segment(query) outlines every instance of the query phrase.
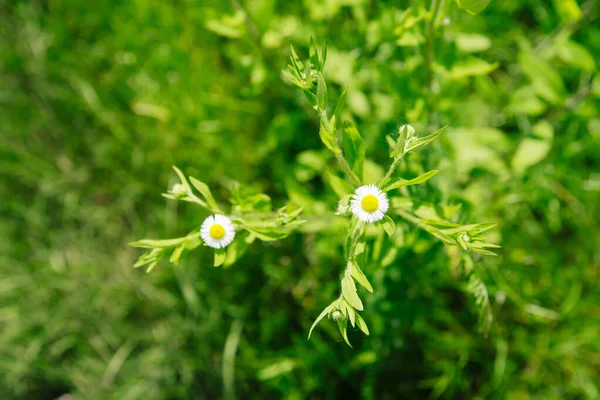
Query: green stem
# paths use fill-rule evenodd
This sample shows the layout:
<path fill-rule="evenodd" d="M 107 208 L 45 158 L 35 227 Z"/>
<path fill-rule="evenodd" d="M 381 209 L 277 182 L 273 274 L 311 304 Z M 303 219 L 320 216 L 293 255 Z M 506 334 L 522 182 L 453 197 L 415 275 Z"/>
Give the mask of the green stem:
<path fill-rule="evenodd" d="M 395 212 L 398 214 L 402 217 L 417 225 L 417 226 L 421 227 L 423 226 L 419 218 L 410 213 L 400 209 L 395 209 Z"/>
<path fill-rule="evenodd" d="M 207 208 L 207 204 L 199 198 L 193 193 L 192 194 L 191 189 L 189 193 L 187 193 L 189 197 L 192 200 L 187 200 L 198 204 L 204 208 Z"/>
<path fill-rule="evenodd" d="M 347 176 L 351 179 L 352 183 L 357 186 L 361 186 L 361 181 L 357 175 L 353 172 L 348 162 L 344 156 L 341 148 L 339 145 L 337 138 L 335 140 L 335 146 L 337 151 L 333 152 L 340 166 Z M 321 119 L 328 123 L 329 121 L 326 110 L 321 109 L 317 108 Z M 333 127 L 333 128 L 335 132 L 335 127 Z"/>
<path fill-rule="evenodd" d="M 365 224 L 363 222 L 353 219 L 350 227 L 346 244 L 345 252 L 346 260 L 348 260 L 354 256 L 355 249 L 360 239 L 364 233 Z"/>
<path fill-rule="evenodd" d="M 404 157 L 398 157 L 400 158 L 394 159 L 394 160 L 388 171 L 384 177 L 381 181 L 381 186 L 384 186 L 390 178 L 393 173 L 402 159 Z"/>
<path fill-rule="evenodd" d="M 336 157 L 341 167 L 344 171 L 350 178 L 356 186 L 360 186 L 361 182 L 357 175 L 352 171 L 340 148 L 340 152 L 336 153 Z"/>

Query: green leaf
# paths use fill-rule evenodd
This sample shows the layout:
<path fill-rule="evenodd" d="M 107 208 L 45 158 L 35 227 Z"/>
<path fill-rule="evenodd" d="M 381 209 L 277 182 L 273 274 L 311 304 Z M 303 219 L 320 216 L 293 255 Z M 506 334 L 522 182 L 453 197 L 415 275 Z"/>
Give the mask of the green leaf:
<path fill-rule="evenodd" d="M 365 242 L 361 240 L 356 244 L 354 252 L 354 257 L 358 257 L 359 255 L 363 254 L 366 248 L 366 246 Z"/>
<path fill-rule="evenodd" d="M 596 69 L 596 64 L 593 56 L 585 47 L 578 43 L 570 40 L 558 47 L 557 52 L 560 59 L 571 66 L 575 67 L 587 72 L 594 72 Z"/>
<path fill-rule="evenodd" d="M 342 294 L 344 298 L 351 306 L 360 311 L 364 310 L 363 309 L 363 305 L 357 293 L 356 287 L 352 278 L 350 274 L 345 274 L 342 280 Z"/>
<path fill-rule="evenodd" d="M 285 77 L 286 77 L 293 83 L 301 88 L 305 87 L 304 86 L 304 85 L 297 75 L 297 71 L 292 67 L 294 66 L 288 65 L 288 70 L 283 70 L 281 71 Z"/>
<path fill-rule="evenodd" d="M 329 184 L 336 194 L 338 196 L 341 198 L 345 198 L 348 194 L 353 192 L 353 187 L 345 180 L 332 173 L 331 171 L 327 171 L 325 175 Z"/>
<path fill-rule="evenodd" d="M 280 376 L 288 374 L 294 370 L 294 368 L 300 364 L 297 360 L 289 358 L 283 358 L 261 369 L 257 373 L 257 378 L 261 381 L 265 381 L 276 378 Z"/>
<path fill-rule="evenodd" d="M 309 339 L 310 339 L 312 332 L 319 322 L 329 313 L 334 309 L 337 304 L 337 300 L 336 300 L 324 309 L 321 313 L 313 323 L 309 331 L 308 338 Z"/>
<path fill-rule="evenodd" d="M 400 37 L 396 40 L 395 44 L 400 47 L 414 47 L 418 46 L 426 41 L 426 39 L 424 35 L 416 31 L 406 31 L 401 33 Z"/>
<path fill-rule="evenodd" d="M 456 0 L 458 6 L 473 15 L 477 14 L 481 12 L 490 4 L 491 0 Z"/>
<path fill-rule="evenodd" d="M 145 271 L 150 272 L 164 256 L 167 248 L 153 248 L 152 250 L 148 251 L 141 256 L 139 258 L 133 267 L 136 268 L 146 265 L 149 265 Z"/>
<path fill-rule="evenodd" d="M 317 71 L 321 71 L 322 70 L 322 66 L 320 61 L 319 58 L 318 50 L 315 44 L 314 38 L 311 36 L 310 40 L 309 53 L 309 58 L 312 65 Z"/>
<path fill-rule="evenodd" d="M 335 111 L 334 110 L 334 115 L 339 121 L 339 116 L 342 109 L 345 103 L 347 91 L 347 87 L 346 87 L 341 94 L 336 104 Z"/>
<path fill-rule="evenodd" d="M 549 142 L 553 140 L 554 136 L 554 129 L 552 125 L 549 121 L 545 120 L 541 120 L 535 124 L 532 128 L 533 134 L 538 138 L 545 140 Z"/>
<path fill-rule="evenodd" d="M 483 60 L 475 57 L 472 57 L 456 62 L 452 67 L 449 72 L 449 78 L 457 80 L 472 76 L 480 76 L 487 75 L 493 71 L 498 68 L 499 64 L 497 63 L 490 64 Z"/>
<path fill-rule="evenodd" d="M 186 246 L 186 245 L 184 242 L 183 244 L 175 249 L 171 255 L 169 261 L 177 265 L 182 254 Z"/>
<path fill-rule="evenodd" d="M 215 267 L 221 266 L 225 261 L 226 259 L 227 252 L 225 248 L 221 248 L 219 249 L 215 249 L 214 266 Z"/>
<path fill-rule="evenodd" d="M 499 224 L 495 223 L 478 223 L 480 224 L 476 224 L 475 228 L 474 228 L 469 232 L 474 235 L 482 233 L 494 228 Z"/>
<path fill-rule="evenodd" d="M 392 218 L 388 215 L 385 215 L 383 221 L 382 219 L 381 223 L 384 229 L 390 238 L 394 233 L 396 228 L 395 223 Z"/>
<path fill-rule="evenodd" d="M 497 254 L 491 251 L 486 250 L 486 249 L 477 248 L 470 246 L 472 247 L 470 247 L 473 252 L 475 252 L 486 255 L 491 256 L 497 256 Z"/>
<path fill-rule="evenodd" d="M 365 148 L 363 140 L 359 132 L 351 121 L 344 121 L 343 128 L 343 140 L 344 152 L 351 168 L 362 182 L 363 172 L 365 152 Z"/>
<path fill-rule="evenodd" d="M 315 94 L 313 94 L 310 90 L 305 89 L 303 92 L 311 105 L 314 107 L 317 105 L 317 99 Z"/>
<path fill-rule="evenodd" d="M 356 316 L 356 321 L 359 328 L 364 334 L 368 336 L 369 335 L 369 331 L 367 326 L 363 318 L 357 313 Z"/>
<path fill-rule="evenodd" d="M 156 248 L 173 247 L 182 244 L 186 239 L 186 237 L 181 237 L 179 238 L 171 239 L 157 240 L 145 239 L 129 243 L 129 246 L 135 247 L 146 248 Z"/>
<path fill-rule="evenodd" d="M 185 188 L 188 192 L 191 191 L 191 188 L 185 176 L 180 169 L 179 170 L 176 166 L 172 166 L 172 168 L 173 168 L 180 179 L 181 183 Z"/>
<path fill-rule="evenodd" d="M 537 94 L 544 99 L 549 102 L 556 105 L 561 103 L 566 90 L 560 74 L 545 61 L 529 53 L 523 52 L 518 56 L 519 63 L 523 71 L 531 81 L 534 89 Z"/>
<path fill-rule="evenodd" d="M 479 326 L 482 331 L 487 332 L 489 329 L 493 318 L 492 315 L 487 289 L 484 283 L 473 273 L 471 273 L 465 290 L 475 298 L 475 306 L 477 307 L 479 316 Z"/>
<path fill-rule="evenodd" d="M 243 209 L 261 212 L 270 212 L 272 208 L 271 201 L 270 197 L 267 195 L 262 193 L 258 193 L 250 196 L 245 197 L 242 202 L 241 205 Z"/>
<path fill-rule="evenodd" d="M 320 110 L 325 110 L 327 105 L 327 88 L 325 80 L 322 73 L 318 73 L 317 90 L 317 105 Z"/>
<path fill-rule="evenodd" d="M 327 121 L 322 117 L 320 123 L 320 128 L 319 133 L 321 140 L 325 146 L 335 154 L 339 154 L 339 150 L 336 142 L 335 133 L 335 114 L 331 119 L 331 121 Z"/>
<path fill-rule="evenodd" d="M 350 204 L 351 194 L 346 194 L 348 195 L 345 195 L 339 200 L 336 212 L 334 213 L 337 215 L 345 216 L 350 215 L 351 211 Z"/>
<path fill-rule="evenodd" d="M 356 313 L 352 307 L 344 300 L 343 299 L 339 302 L 341 306 L 345 315 L 350 321 L 353 328 L 355 326 L 356 318 Z"/>
<path fill-rule="evenodd" d="M 450 245 L 455 245 L 456 241 L 451 237 L 442 232 L 442 231 L 434 226 L 429 225 L 427 220 L 421 220 L 421 224 L 419 226 L 426 231 L 434 236 L 440 240 L 444 243 Z"/>
<path fill-rule="evenodd" d="M 350 268 L 351 272 L 351 275 L 357 282 L 371 293 L 373 293 L 373 289 L 370 283 L 362 271 L 359 266 L 355 261 L 352 260 L 348 262 L 350 265 L 346 268 Z"/>
<path fill-rule="evenodd" d="M 515 153 L 512 158 L 511 165 L 514 170 L 520 173 L 543 160 L 548 154 L 551 148 L 551 144 L 544 140 L 540 140 L 531 138 L 524 138 L 519 144 Z"/>
<path fill-rule="evenodd" d="M 404 156 L 406 152 L 406 144 L 409 138 L 412 138 L 415 132 L 414 128 L 410 124 L 406 124 L 401 126 L 399 130 L 399 135 L 395 142 L 394 148 L 392 152 L 390 153 L 390 157 L 393 157 L 396 161 Z"/>
<path fill-rule="evenodd" d="M 157 261 L 155 261 L 149 264 L 146 270 L 147 273 L 151 272 L 155 267 L 158 263 L 158 259 Z"/>
<path fill-rule="evenodd" d="M 294 47 L 290 44 L 291 54 L 290 59 L 294 69 L 297 71 L 300 76 L 302 76 L 304 72 L 304 67 L 302 62 L 295 51 Z"/>
<path fill-rule="evenodd" d="M 243 34 L 244 30 L 244 24 L 245 16 L 243 12 L 237 12 L 232 15 L 226 15 L 219 19 L 213 19 L 205 22 L 205 28 L 210 31 L 216 34 L 227 38 L 234 39 L 240 38 Z"/>
<path fill-rule="evenodd" d="M 312 90 L 314 86 L 314 82 L 313 81 L 314 77 L 312 68 L 312 64 L 308 60 L 305 65 L 306 72 L 304 73 L 305 79 L 305 91 L 312 93 Z"/>
<path fill-rule="evenodd" d="M 369 102 L 368 98 L 364 92 L 359 90 L 350 90 L 347 96 L 347 103 L 350 110 L 357 115 L 364 118 L 371 115 L 371 106 Z"/>
<path fill-rule="evenodd" d="M 206 202 L 206 207 L 210 210 L 216 213 L 220 213 L 222 212 L 218 206 L 208 186 L 204 183 L 200 181 L 193 177 L 189 177 L 192 184 L 200 193 Z"/>
<path fill-rule="evenodd" d="M 286 237 L 291 233 L 289 229 L 283 226 L 279 227 L 262 227 L 248 226 L 244 226 L 244 229 L 253 234 L 261 240 L 264 241 L 274 241 L 282 239 Z"/>
<path fill-rule="evenodd" d="M 430 143 L 443 133 L 447 126 L 442 127 L 442 128 L 427 136 L 414 139 L 414 140 L 410 141 L 406 147 L 406 153 L 420 148 L 425 146 Z"/>
<path fill-rule="evenodd" d="M 425 182 L 437 174 L 440 170 L 433 170 L 425 173 L 417 177 L 410 180 L 407 180 L 400 178 L 392 181 L 383 188 L 382 190 L 386 192 L 395 189 L 407 186 L 420 184 Z"/>
<path fill-rule="evenodd" d="M 583 14 L 579 6 L 575 0 L 553 0 L 554 7 L 557 14 L 561 19 L 562 24 L 565 25 L 577 21 L 582 18 Z"/>
<path fill-rule="evenodd" d="M 349 345 L 347 346 L 353 347 L 352 346 L 349 341 L 347 334 L 347 322 L 348 320 L 344 318 L 341 318 L 337 320 L 338 327 L 342 336 L 347 344 Z"/>
<path fill-rule="evenodd" d="M 490 49 L 492 45 L 492 40 L 488 37 L 480 34 L 472 33 L 458 33 L 455 39 L 455 43 L 458 50 L 464 53 L 471 53 L 484 51 Z"/>
<path fill-rule="evenodd" d="M 243 237 L 239 237 L 238 239 L 233 241 L 227 248 L 227 255 L 224 264 L 225 267 L 228 267 L 235 263 L 246 251 L 248 247 L 248 243 Z"/>

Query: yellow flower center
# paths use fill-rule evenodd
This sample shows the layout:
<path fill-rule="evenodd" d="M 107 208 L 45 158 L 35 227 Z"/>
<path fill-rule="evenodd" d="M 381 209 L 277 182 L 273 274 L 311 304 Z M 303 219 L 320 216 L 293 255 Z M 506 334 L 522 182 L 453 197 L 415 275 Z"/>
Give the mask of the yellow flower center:
<path fill-rule="evenodd" d="M 377 210 L 379 205 L 379 203 L 378 199 L 375 195 L 369 194 L 365 196 L 364 196 L 361 202 L 361 205 L 364 211 L 371 212 L 371 213 Z"/>
<path fill-rule="evenodd" d="M 225 235 L 225 229 L 221 225 L 214 223 L 211 227 L 209 231 L 210 236 L 214 239 L 217 240 L 222 239 Z"/>

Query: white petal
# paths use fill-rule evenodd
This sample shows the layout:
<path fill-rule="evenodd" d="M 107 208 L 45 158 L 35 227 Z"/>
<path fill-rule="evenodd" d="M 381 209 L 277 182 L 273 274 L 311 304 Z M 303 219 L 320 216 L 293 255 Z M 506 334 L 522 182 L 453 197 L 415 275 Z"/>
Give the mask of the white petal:
<path fill-rule="evenodd" d="M 218 214 L 206 218 L 201 226 L 200 233 L 201 237 L 207 246 L 214 248 L 223 248 L 229 245 L 233 240 L 235 236 L 235 228 L 231 220 L 228 217 Z M 215 224 L 219 224 L 225 229 L 225 235 L 220 239 L 214 239 L 210 234 L 210 229 Z"/>
<path fill-rule="evenodd" d="M 385 193 L 380 190 L 377 186 L 370 184 L 372 185 L 364 185 L 356 189 L 354 195 L 352 196 L 350 204 L 352 213 L 361 221 L 371 223 L 382 219 L 389 208 L 389 201 Z M 373 212 L 368 212 L 362 208 L 362 199 L 368 195 L 373 195 L 377 197 L 378 201 L 378 209 Z"/>

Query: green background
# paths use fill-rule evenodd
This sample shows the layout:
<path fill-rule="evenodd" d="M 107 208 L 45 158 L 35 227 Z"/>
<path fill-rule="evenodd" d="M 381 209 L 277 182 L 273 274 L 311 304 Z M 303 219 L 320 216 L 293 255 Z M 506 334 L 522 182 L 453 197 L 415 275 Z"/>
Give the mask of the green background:
<path fill-rule="evenodd" d="M 261 398 L 319 399 L 340 398 L 394 399 L 403 398 L 594 399 L 599 397 L 600 341 L 600 295 L 598 291 L 600 176 L 600 79 L 597 62 L 600 46 L 598 1 L 496 1 L 476 16 L 447 1 L 435 35 L 428 37 L 428 2 L 348 0 L 214 2 L 184 1 L 49 1 L 9 1 L 0 5 L 0 392 L 1 398 L 50 399 L 69 393 L 72 399 Z M 498 222 L 488 237 L 502 246 L 496 258 L 476 258 L 477 273 L 488 289 L 494 320 L 488 334 L 478 329 L 477 310 L 453 264 L 453 251 L 418 229 L 397 219 L 398 232 L 384 247 L 385 254 L 364 269 L 376 293 L 361 292 L 371 335 L 349 332 L 354 349 L 345 345 L 332 322 L 323 322 L 309 342 L 306 337 L 312 321 L 336 295 L 343 264 L 344 220 L 318 217 L 333 212 L 338 198 L 329 184 L 336 165 L 319 141 L 317 117 L 300 91 L 282 77 L 291 44 L 306 58 L 310 35 L 328 42 L 327 78 L 331 107 L 342 89 L 349 86 L 344 117 L 355 121 L 366 143 L 369 175 L 377 175 L 389 164 L 385 136 L 410 121 L 420 136 L 449 125 L 441 140 L 408 158 L 398 174 L 410 178 L 430 169 L 441 170 L 428 184 L 411 189 L 410 196 L 442 206 L 460 205 L 458 222 Z M 175 267 L 163 261 L 151 274 L 131 267 L 142 252 L 125 245 L 135 239 L 178 237 L 199 226 L 208 213 L 192 204 L 167 201 L 159 195 L 177 180 L 172 165 L 209 184 L 216 198 L 225 205 L 233 182 L 268 194 L 278 208 L 289 200 L 305 207 L 308 221 L 303 231 L 277 242 L 252 244 L 244 258 L 228 269 L 212 268 L 212 252 L 200 248 Z"/>

